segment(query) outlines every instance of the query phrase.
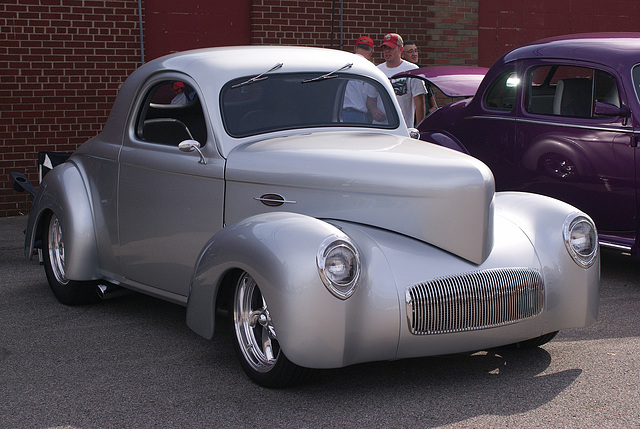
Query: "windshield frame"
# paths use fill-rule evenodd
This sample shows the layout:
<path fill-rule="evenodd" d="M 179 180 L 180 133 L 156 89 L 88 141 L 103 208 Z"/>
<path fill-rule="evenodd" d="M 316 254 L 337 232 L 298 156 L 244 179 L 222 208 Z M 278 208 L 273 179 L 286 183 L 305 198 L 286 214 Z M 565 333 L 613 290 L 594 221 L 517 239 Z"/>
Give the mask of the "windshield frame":
<path fill-rule="evenodd" d="M 239 83 L 247 82 L 250 77 L 242 76 L 229 81 L 220 89 L 219 104 L 222 123 L 227 134 L 231 137 L 239 139 L 263 134 L 296 129 L 321 128 L 340 129 L 357 127 L 362 128 L 389 130 L 397 129 L 400 124 L 400 118 L 390 93 L 386 87 L 376 80 L 359 74 L 347 73 L 336 73 L 331 75 L 331 79 L 315 79 L 319 76 L 326 75 L 326 72 L 293 72 L 289 73 L 274 73 L 264 76 L 261 80 L 238 86 Z M 345 122 L 341 115 L 347 84 L 352 80 L 363 86 L 369 85 L 368 90 L 378 95 L 378 105 L 387 115 L 386 121 L 381 123 L 373 121 L 361 123 Z"/>

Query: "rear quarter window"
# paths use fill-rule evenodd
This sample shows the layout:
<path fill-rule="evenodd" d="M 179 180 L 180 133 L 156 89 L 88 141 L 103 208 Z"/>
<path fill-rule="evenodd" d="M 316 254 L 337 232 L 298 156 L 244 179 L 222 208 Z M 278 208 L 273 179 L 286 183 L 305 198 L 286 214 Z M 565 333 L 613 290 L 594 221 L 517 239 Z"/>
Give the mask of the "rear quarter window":
<path fill-rule="evenodd" d="M 515 71 L 511 70 L 501 75 L 490 85 L 489 89 L 486 93 L 484 100 L 484 105 L 487 109 L 494 110 L 504 111 L 508 112 L 513 110 L 515 104 L 516 92 L 519 82 Z"/>

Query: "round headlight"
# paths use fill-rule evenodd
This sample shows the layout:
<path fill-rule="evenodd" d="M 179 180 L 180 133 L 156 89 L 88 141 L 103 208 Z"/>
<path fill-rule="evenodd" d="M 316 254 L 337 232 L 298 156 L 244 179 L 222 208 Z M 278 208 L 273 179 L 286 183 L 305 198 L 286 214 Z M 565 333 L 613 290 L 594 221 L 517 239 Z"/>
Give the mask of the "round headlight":
<path fill-rule="evenodd" d="M 319 274 L 324 284 L 332 294 L 341 299 L 347 299 L 354 293 L 360 273 L 360 261 L 358 253 L 355 247 L 347 241 L 331 237 L 323 242 L 318 251 L 317 258 L 317 263 Z"/>
<path fill-rule="evenodd" d="M 585 268 L 589 267 L 595 262 L 598 249 L 598 239 L 596 229 L 594 223 L 589 219 L 583 216 L 571 216 L 565 222 L 563 233 L 566 247 L 573 260 L 579 265 Z"/>

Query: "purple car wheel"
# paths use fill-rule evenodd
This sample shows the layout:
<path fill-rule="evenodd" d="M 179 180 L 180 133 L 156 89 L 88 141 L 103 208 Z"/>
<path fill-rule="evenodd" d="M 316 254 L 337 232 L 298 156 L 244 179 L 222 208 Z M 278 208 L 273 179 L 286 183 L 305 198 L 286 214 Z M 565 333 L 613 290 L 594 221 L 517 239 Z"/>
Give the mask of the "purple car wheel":
<path fill-rule="evenodd" d="M 542 167 L 546 173 L 553 177 L 561 179 L 571 179 L 577 175 L 577 168 L 573 162 L 565 157 L 555 154 L 549 154 L 542 160 Z"/>

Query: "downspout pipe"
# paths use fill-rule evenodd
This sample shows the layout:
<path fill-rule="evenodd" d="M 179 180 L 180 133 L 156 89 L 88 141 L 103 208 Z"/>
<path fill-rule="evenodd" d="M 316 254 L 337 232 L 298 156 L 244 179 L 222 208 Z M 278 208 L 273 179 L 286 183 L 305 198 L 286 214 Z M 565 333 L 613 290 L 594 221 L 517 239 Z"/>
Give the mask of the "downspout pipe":
<path fill-rule="evenodd" d="M 343 5 L 344 1 L 342 0 L 340 0 L 340 50 L 344 50 L 343 37 Z"/>
<path fill-rule="evenodd" d="M 142 11 L 142 0 L 138 0 L 138 4 L 139 24 L 140 44 L 141 60 L 141 65 L 146 63 L 145 62 L 144 40 L 143 26 Z"/>

